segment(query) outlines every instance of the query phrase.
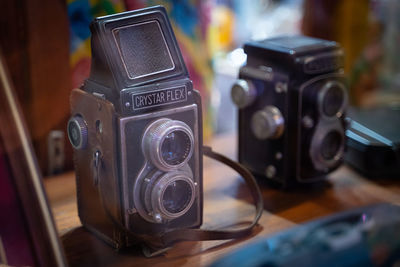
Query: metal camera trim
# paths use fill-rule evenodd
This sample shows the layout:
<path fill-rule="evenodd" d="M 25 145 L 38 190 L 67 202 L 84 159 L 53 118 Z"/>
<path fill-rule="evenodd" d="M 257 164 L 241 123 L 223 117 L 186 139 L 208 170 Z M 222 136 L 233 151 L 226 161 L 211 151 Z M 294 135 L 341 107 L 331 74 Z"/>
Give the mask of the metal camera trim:
<path fill-rule="evenodd" d="M 318 94 L 317 102 L 318 108 L 318 110 L 322 118 L 330 120 L 340 118 L 343 114 L 346 108 L 348 100 L 348 97 L 347 92 L 343 83 L 333 80 L 332 80 L 325 82 L 321 90 Z M 334 87 L 335 86 L 336 86 L 341 89 L 341 90 L 343 94 L 343 101 L 340 108 L 339 109 L 334 115 L 330 116 L 324 113 L 323 108 L 323 100 L 330 88 Z"/>
<path fill-rule="evenodd" d="M 189 126 L 185 123 L 181 121 L 165 118 L 161 118 L 149 124 L 143 134 L 141 147 L 144 154 L 146 158 L 151 161 L 154 166 L 161 170 L 165 171 L 169 171 L 178 169 L 185 165 L 190 159 L 193 154 L 194 148 L 194 137 L 192 132 Z M 171 165 L 166 162 L 165 161 L 162 156 L 162 150 L 161 148 L 166 137 L 166 136 L 175 131 L 182 131 L 189 137 L 190 145 L 189 151 L 187 155 L 184 160 L 180 163 L 175 165 Z"/>
<path fill-rule="evenodd" d="M 298 123 L 302 123 L 302 118 L 304 114 L 302 113 L 303 107 L 302 103 L 304 90 L 309 86 L 320 81 L 324 80 L 333 79 L 337 80 L 344 79 L 344 75 L 340 72 L 341 73 L 332 73 L 319 75 L 313 78 L 306 81 L 299 87 L 298 108 L 298 115 L 297 119 Z M 330 117 L 324 117 L 321 113 L 321 118 L 325 118 L 322 120 L 326 124 L 330 124 L 335 123 L 333 124 L 341 123 L 336 116 Z M 301 145 L 302 135 L 303 129 L 301 125 L 297 125 L 297 143 Z M 297 171 L 296 176 L 297 181 L 304 182 L 312 182 L 320 179 L 318 177 L 311 180 L 302 178 L 299 171 Z M 296 158 L 297 158 L 296 170 L 301 170 L 301 150 L 297 150 Z M 311 153 L 311 145 L 308 153 L 312 160 Z M 315 127 L 321 127 L 319 122 Z M 326 167 L 322 170 L 325 171 Z M 335 127 L 343 128 L 339 126 Z M 314 132 L 315 135 L 318 132 Z M 316 169 L 320 171 L 322 169 Z M 315 128 L 318 129 L 320 128 Z M 313 163 L 314 165 L 314 160 Z"/>
<path fill-rule="evenodd" d="M 270 105 L 266 105 L 263 109 L 259 110 L 252 115 L 251 120 L 251 130 L 253 134 L 257 139 L 261 140 L 272 139 L 276 139 L 280 138 L 283 134 L 285 129 L 285 120 L 280 110 L 276 106 Z M 257 118 L 256 116 L 261 116 L 266 122 L 267 120 L 270 132 L 263 131 L 262 133 L 255 127 Z"/>
<path fill-rule="evenodd" d="M 339 122 L 333 124 L 329 123 L 321 123 L 317 128 L 312 138 L 311 145 L 310 144 L 309 154 L 313 164 L 316 169 L 321 171 L 325 171 L 330 168 L 334 167 L 340 160 L 344 153 L 345 143 L 345 137 L 344 132 L 342 127 L 341 127 Z M 321 153 L 321 148 L 322 142 L 328 133 L 335 131 L 341 135 L 341 141 L 340 146 L 334 157 L 330 160 L 324 159 Z"/>
<path fill-rule="evenodd" d="M 160 170 L 155 169 L 148 163 L 143 169 L 135 184 L 135 190 L 133 196 L 136 210 L 143 219 L 152 223 L 163 223 L 183 216 L 193 205 L 198 194 L 198 190 L 197 190 L 192 171 L 188 165 L 184 166 L 181 170 L 177 170 L 166 173 Z M 162 199 L 166 187 L 172 182 L 177 180 L 185 180 L 190 186 L 192 191 L 191 198 L 185 209 L 178 213 L 170 213 L 163 208 Z M 146 173 L 146 169 L 151 171 Z M 155 191 L 158 187 L 159 191 Z"/>
<path fill-rule="evenodd" d="M 67 126 L 67 132 L 68 138 L 71 144 L 74 148 L 78 150 L 86 148 L 88 141 L 88 130 L 86 121 L 84 120 L 80 114 L 75 114 L 75 115 L 71 117 L 68 121 Z M 70 125 L 71 125 L 74 124 L 79 130 L 80 139 L 80 143 L 77 145 L 75 145 L 70 135 Z"/>
<path fill-rule="evenodd" d="M 123 213 L 125 227 L 129 227 L 129 223 L 131 215 L 139 211 L 141 205 L 137 198 L 139 192 L 140 194 L 141 183 L 152 166 L 149 162 L 144 162 L 142 168 L 135 177 L 131 177 L 128 175 L 127 164 L 127 149 L 125 141 L 126 137 L 126 133 L 123 129 L 120 134 L 121 136 L 119 145 L 121 148 L 121 175 L 122 180 L 121 185 L 124 196 L 129 196 L 129 186 L 128 179 L 134 179 L 133 186 L 133 196 L 127 197 L 123 199 L 124 211 L 124 215 Z M 199 118 L 198 113 L 197 104 L 192 104 L 185 106 L 143 114 L 131 117 L 121 118 L 119 121 L 119 128 L 124 129 L 127 124 L 133 121 L 139 121 L 143 119 L 156 118 L 168 116 L 178 113 L 190 111 L 194 112 L 195 116 L 195 119 L 193 123 L 193 127 L 195 149 L 199 149 L 199 129 L 198 124 Z M 193 181 L 196 183 L 201 182 L 200 179 L 199 153 L 195 153 L 193 154 L 195 165 L 193 172 Z M 201 186 L 196 186 L 195 196 L 198 198 L 201 192 L 199 192 Z M 198 202 L 198 209 L 200 209 L 200 202 Z"/>
<path fill-rule="evenodd" d="M 170 172 L 158 179 L 157 183 L 155 184 L 151 194 L 151 198 L 152 206 L 154 211 L 159 211 L 162 217 L 165 217 L 165 219 L 170 220 L 177 218 L 185 214 L 192 206 L 194 202 L 196 193 L 195 188 L 195 184 L 192 179 L 180 173 L 174 172 Z M 163 204 L 163 198 L 165 191 L 169 185 L 176 181 L 186 181 L 189 185 L 191 190 L 191 194 L 190 199 L 185 208 L 181 211 L 176 213 L 172 213 L 166 210 Z M 165 180 L 168 178 L 172 178 L 167 181 Z M 155 190 L 159 187 L 159 191 Z M 168 177 L 172 175 L 174 177 Z"/>
<path fill-rule="evenodd" d="M 240 109 L 244 108 L 252 104 L 255 100 L 257 96 L 257 91 L 255 86 L 251 80 L 243 79 L 237 79 L 231 88 L 231 98 L 234 103 Z M 239 97 L 237 97 L 238 92 L 239 93 Z"/>

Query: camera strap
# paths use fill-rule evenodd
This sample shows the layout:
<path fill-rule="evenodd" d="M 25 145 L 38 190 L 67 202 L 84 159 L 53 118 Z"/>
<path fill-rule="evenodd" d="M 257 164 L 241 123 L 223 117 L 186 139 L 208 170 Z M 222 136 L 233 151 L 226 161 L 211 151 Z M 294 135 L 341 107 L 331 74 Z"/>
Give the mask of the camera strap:
<path fill-rule="evenodd" d="M 256 209 L 256 213 L 253 221 L 246 226 L 238 229 L 222 229 L 218 230 L 196 229 L 178 229 L 167 232 L 159 236 L 151 236 L 142 237 L 148 247 L 144 251 L 145 256 L 150 257 L 160 254 L 166 251 L 170 246 L 179 241 L 222 240 L 242 238 L 249 235 L 258 222 L 263 212 L 263 202 L 260 189 L 253 175 L 245 167 L 223 155 L 213 151 L 211 147 L 203 146 L 203 155 L 220 162 L 228 166 L 233 169 L 241 175 L 249 188 L 255 204 Z M 237 223 L 236 225 L 243 224 L 241 223 Z"/>
<path fill-rule="evenodd" d="M 254 219 L 251 223 L 246 222 L 247 226 L 239 228 L 231 229 L 210 230 L 195 228 L 182 228 L 169 231 L 159 235 L 150 235 L 138 234 L 126 229 L 123 225 L 113 218 L 108 208 L 101 197 L 100 198 L 101 203 L 105 211 L 110 219 L 118 229 L 134 239 L 138 239 L 144 242 L 143 252 L 146 257 L 151 257 L 162 254 L 171 248 L 174 243 L 181 241 L 194 241 L 217 240 L 224 240 L 242 238 L 249 235 L 258 222 L 263 212 L 263 201 L 260 189 L 253 175 L 243 166 L 239 163 L 234 161 L 223 155 L 213 151 L 210 147 L 204 146 L 203 149 L 203 155 L 225 164 L 233 169 L 242 176 L 249 188 L 255 204 L 256 212 Z M 234 225 L 241 225 L 245 222 L 239 222 Z"/>

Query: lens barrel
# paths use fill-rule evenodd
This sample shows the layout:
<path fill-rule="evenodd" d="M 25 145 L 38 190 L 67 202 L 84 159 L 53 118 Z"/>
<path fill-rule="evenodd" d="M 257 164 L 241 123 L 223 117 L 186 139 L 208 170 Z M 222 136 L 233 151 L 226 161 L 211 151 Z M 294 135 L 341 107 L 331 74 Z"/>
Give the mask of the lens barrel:
<path fill-rule="evenodd" d="M 321 90 L 318 95 L 318 104 L 321 115 L 327 118 L 336 118 L 341 117 L 347 105 L 347 100 L 348 102 L 346 90 L 343 84 L 339 82 L 335 81 L 327 81 L 323 86 Z"/>
<path fill-rule="evenodd" d="M 145 155 L 151 162 L 154 165 L 160 170 L 167 171 L 175 170 L 185 165 L 193 154 L 194 144 L 194 138 L 193 133 L 189 126 L 183 122 L 164 118 L 156 121 L 149 125 L 145 131 L 142 141 L 142 149 Z"/>
<path fill-rule="evenodd" d="M 337 165 L 343 155 L 344 151 L 344 135 L 340 128 L 322 128 L 315 133 L 312 140 L 310 148 L 310 154 L 314 167 L 320 171 L 324 171 Z"/>
<path fill-rule="evenodd" d="M 192 174 L 188 171 L 183 171 L 179 170 L 165 173 L 157 171 L 146 178 L 142 184 L 141 201 L 144 205 L 144 211 L 139 211 L 144 218 L 150 221 L 158 223 L 162 223 L 168 220 L 175 219 L 185 214 L 190 209 L 194 202 L 195 198 L 195 184 L 192 179 Z"/>
<path fill-rule="evenodd" d="M 322 158 L 329 161 L 330 160 L 334 160 L 340 149 L 343 142 L 342 138 L 343 139 L 341 134 L 337 131 L 332 131 L 327 134 L 326 134 L 321 143 L 321 154 Z"/>

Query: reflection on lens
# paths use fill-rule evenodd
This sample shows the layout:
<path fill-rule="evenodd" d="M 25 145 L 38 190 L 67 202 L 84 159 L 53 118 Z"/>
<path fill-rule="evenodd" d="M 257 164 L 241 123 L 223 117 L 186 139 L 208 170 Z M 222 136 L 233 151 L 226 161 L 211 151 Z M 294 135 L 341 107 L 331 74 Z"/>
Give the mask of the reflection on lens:
<path fill-rule="evenodd" d="M 166 211 L 173 213 L 178 213 L 182 211 L 187 207 L 191 200 L 193 192 L 191 187 L 186 181 L 180 180 L 176 180 L 168 185 L 163 194 L 162 199 L 162 204 Z"/>
<path fill-rule="evenodd" d="M 161 152 L 162 158 L 167 164 L 172 165 L 176 165 L 180 164 L 188 157 L 191 147 L 191 141 L 189 137 L 185 132 L 181 131 L 173 131 L 165 136 L 164 140 L 161 147 Z"/>
<path fill-rule="evenodd" d="M 322 101 L 322 110 L 325 115 L 331 117 L 331 116 L 335 116 L 338 112 L 340 112 L 345 100 L 345 93 L 343 89 L 337 85 L 333 85 L 333 86 L 329 88 L 327 92 L 325 94 Z"/>
<path fill-rule="evenodd" d="M 156 167 L 161 170 L 166 171 L 175 170 L 184 166 L 190 159 L 194 150 L 194 138 L 192 130 L 187 124 L 182 121 L 165 118 L 161 118 L 151 123 L 145 131 L 142 140 L 142 150 L 147 159 Z"/>
<path fill-rule="evenodd" d="M 342 141 L 342 137 L 339 132 L 335 131 L 330 131 L 324 138 L 322 142 L 321 148 L 321 152 L 322 156 L 325 160 L 332 160 L 337 154 L 341 147 Z"/>

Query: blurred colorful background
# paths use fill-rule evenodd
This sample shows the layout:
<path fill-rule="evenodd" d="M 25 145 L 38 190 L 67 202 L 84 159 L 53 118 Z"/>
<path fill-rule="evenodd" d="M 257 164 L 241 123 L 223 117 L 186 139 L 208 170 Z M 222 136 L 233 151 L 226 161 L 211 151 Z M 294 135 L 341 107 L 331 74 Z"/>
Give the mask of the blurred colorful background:
<path fill-rule="evenodd" d="M 0 43 L 22 106 L 39 160 L 41 169 L 48 175 L 72 169 L 72 150 L 66 138 L 65 128 L 69 115 L 69 96 L 71 89 L 78 87 L 89 74 L 91 61 L 89 24 L 94 17 L 160 4 L 166 7 L 192 80 L 196 89 L 200 91 L 203 99 L 204 135 L 207 139 L 216 134 L 230 133 L 236 129 L 236 110 L 230 99 L 230 88 L 246 58 L 241 47 L 247 40 L 257 40 L 279 35 L 299 33 L 340 42 L 345 51 L 345 72 L 348 78 L 349 92 L 352 105 L 365 107 L 400 102 L 400 53 L 398 49 L 400 41 L 400 2 L 395 0 L 256 0 L 252 1 L 228 0 L 77 0 L 60 1 L 45 0 L 21 0 L 17 1 L 1 1 L 0 8 L 7 11 L 0 19 L 2 24 Z"/>

